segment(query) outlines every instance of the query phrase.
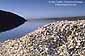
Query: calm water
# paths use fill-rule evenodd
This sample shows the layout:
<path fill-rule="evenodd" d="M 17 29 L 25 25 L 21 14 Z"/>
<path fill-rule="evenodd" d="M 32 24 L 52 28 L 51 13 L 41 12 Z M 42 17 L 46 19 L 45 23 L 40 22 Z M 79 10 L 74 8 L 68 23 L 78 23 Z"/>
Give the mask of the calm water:
<path fill-rule="evenodd" d="M 28 21 L 21 25 L 16 28 L 13 29 L 5 32 L 1 32 L 0 35 L 0 41 L 4 41 L 8 39 L 12 39 L 20 37 L 26 34 L 35 30 L 39 27 L 41 27 L 46 24 L 57 20 L 28 20 Z"/>

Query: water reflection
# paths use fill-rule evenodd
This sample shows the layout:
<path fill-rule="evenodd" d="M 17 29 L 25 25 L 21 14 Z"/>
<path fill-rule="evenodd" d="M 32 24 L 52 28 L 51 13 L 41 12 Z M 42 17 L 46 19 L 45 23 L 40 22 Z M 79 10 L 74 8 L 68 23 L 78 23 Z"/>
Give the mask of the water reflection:
<path fill-rule="evenodd" d="M 57 20 L 30 20 L 29 22 L 29 20 L 20 26 L 11 30 L 4 32 L 0 33 L 0 41 L 4 41 L 4 40 L 17 38 L 22 36 L 28 33 L 28 32 L 32 32 L 33 31 L 39 27 L 41 27 L 46 24 Z"/>
<path fill-rule="evenodd" d="M 0 10 L 0 32 L 6 31 L 14 28 L 17 27 L 25 22 L 26 20 L 22 17 L 11 12 L 7 12 L 7 11 Z"/>

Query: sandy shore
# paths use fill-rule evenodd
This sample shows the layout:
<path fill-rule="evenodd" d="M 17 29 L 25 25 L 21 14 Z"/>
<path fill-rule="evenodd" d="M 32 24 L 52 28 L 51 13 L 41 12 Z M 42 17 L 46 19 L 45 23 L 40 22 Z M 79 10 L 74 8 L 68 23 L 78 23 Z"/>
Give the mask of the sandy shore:
<path fill-rule="evenodd" d="M 1 44 L 0 49 L 0 56 L 85 56 L 85 20 L 79 20 L 75 21 L 61 21 L 53 22 L 43 26 L 43 27 L 40 28 L 30 33 L 29 33 L 26 35 L 20 38 L 13 40 L 9 40 L 5 41 L 2 43 L 0 43 Z"/>

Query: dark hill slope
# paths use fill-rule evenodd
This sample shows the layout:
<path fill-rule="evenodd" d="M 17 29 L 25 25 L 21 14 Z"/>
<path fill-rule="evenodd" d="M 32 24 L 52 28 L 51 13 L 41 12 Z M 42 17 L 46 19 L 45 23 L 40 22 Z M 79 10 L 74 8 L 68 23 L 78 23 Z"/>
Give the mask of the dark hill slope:
<path fill-rule="evenodd" d="M 26 21 L 25 19 L 13 13 L 0 10 L 0 32 L 4 31 L 9 30 L 18 26 L 22 24 Z"/>

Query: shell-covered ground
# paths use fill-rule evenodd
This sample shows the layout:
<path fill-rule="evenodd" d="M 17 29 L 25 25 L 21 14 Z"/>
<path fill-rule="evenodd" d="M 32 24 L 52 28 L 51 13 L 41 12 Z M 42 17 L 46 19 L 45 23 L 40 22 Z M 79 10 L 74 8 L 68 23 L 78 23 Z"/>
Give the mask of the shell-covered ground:
<path fill-rule="evenodd" d="M 59 21 L 53 22 L 43 26 L 44 27 L 42 27 L 38 29 L 33 32 L 29 33 L 26 35 L 20 38 L 13 40 L 9 40 L 5 41 L 2 43 L 0 43 L 0 56 L 85 56 L 85 20 L 81 20 L 71 21 L 64 20 L 66 21 Z"/>

